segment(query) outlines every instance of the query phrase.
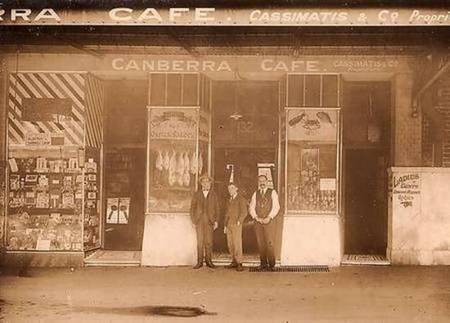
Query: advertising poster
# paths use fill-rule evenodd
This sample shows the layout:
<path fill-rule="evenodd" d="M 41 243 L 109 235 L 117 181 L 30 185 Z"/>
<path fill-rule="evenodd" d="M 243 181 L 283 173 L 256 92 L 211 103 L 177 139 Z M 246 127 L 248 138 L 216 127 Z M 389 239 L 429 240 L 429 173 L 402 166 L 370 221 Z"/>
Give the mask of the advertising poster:
<path fill-rule="evenodd" d="M 129 219 L 130 205 L 130 198 L 126 197 L 119 198 L 107 198 L 107 212 L 106 223 L 111 224 L 128 224 Z"/>
<path fill-rule="evenodd" d="M 321 110 L 317 109 L 294 109 L 288 111 L 288 135 L 291 140 L 318 141 L 336 141 L 337 137 L 337 112 L 334 110 L 325 109 Z"/>
<path fill-rule="evenodd" d="M 156 109 L 152 109 L 150 119 L 150 138 L 161 139 L 195 139 L 197 136 L 197 111 L 194 109 L 190 109 L 193 111 L 188 111 L 179 109 L 167 108 Z"/>

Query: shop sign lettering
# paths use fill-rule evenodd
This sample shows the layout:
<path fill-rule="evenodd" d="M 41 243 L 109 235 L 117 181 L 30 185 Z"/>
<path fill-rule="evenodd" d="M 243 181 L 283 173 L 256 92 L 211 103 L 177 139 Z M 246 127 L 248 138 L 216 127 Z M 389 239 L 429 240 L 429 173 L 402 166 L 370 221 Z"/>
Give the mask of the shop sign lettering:
<path fill-rule="evenodd" d="M 314 59 L 309 57 L 300 60 L 289 57 L 268 57 L 264 58 L 254 57 L 239 57 L 239 59 L 229 56 L 225 58 L 215 59 L 212 57 L 205 60 L 198 60 L 192 59 L 188 56 L 174 56 L 172 59 L 159 56 L 153 58 L 134 56 L 112 57 L 107 61 L 113 70 L 117 71 L 138 72 L 197 72 L 230 73 L 236 70 L 243 72 L 294 73 L 314 73 L 333 72 L 337 73 L 352 72 L 393 72 L 397 70 L 406 68 L 406 62 L 393 58 L 371 58 L 363 57 L 348 59 L 332 58 Z"/>
<path fill-rule="evenodd" d="M 420 175 L 417 173 L 413 174 L 409 174 L 403 175 L 396 177 L 394 177 L 394 190 L 395 188 L 408 189 L 418 189 L 419 185 L 418 181 L 420 180 Z"/>
<path fill-rule="evenodd" d="M 410 173 L 412 174 L 394 175 L 393 180 L 393 193 L 397 202 L 398 202 L 401 207 L 406 208 L 413 208 L 418 200 L 420 199 L 420 173 Z"/>
<path fill-rule="evenodd" d="M 112 69 L 120 71 L 133 71 L 156 72 L 227 72 L 232 72 L 229 62 L 224 60 L 220 61 L 215 61 L 207 60 L 203 61 L 191 60 L 142 60 L 136 59 L 116 58 L 112 60 Z"/>
<path fill-rule="evenodd" d="M 267 9 L 254 8 L 246 9 L 216 8 L 212 7 L 176 8 L 149 8 L 116 7 L 109 9 L 103 9 L 95 6 L 81 10 L 58 8 L 42 8 L 37 5 L 33 8 L 5 8 L 0 2 L 0 24 L 22 24 L 77 25 L 204 25 L 239 26 L 266 25 L 313 26 L 343 26 L 409 26 L 423 26 L 450 25 L 450 11 L 445 8 L 432 9 L 398 8 L 379 8 L 319 9 L 291 8 L 279 9 L 275 8 Z"/>
<path fill-rule="evenodd" d="M 377 72 L 382 71 L 388 69 L 396 69 L 399 65 L 399 61 L 395 59 L 379 60 L 381 59 L 353 59 L 349 60 L 336 60 L 334 63 L 334 67 L 337 69 L 344 69 L 350 72 Z"/>
<path fill-rule="evenodd" d="M 150 129 L 149 129 L 151 138 L 168 139 L 195 139 L 197 135 L 197 125 L 195 113 L 183 112 L 178 110 L 176 111 L 170 111 L 167 109 L 156 109 L 151 112 Z"/>
<path fill-rule="evenodd" d="M 316 60 L 297 60 L 286 62 L 282 60 L 268 59 L 264 59 L 260 65 L 261 70 L 267 72 L 321 72 L 320 66 L 320 62 Z"/>
<path fill-rule="evenodd" d="M 29 146 L 43 146 L 50 145 L 51 143 L 51 138 L 50 133 L 35 133 L 27 132 L 25 136 L 25 144 Z"/>

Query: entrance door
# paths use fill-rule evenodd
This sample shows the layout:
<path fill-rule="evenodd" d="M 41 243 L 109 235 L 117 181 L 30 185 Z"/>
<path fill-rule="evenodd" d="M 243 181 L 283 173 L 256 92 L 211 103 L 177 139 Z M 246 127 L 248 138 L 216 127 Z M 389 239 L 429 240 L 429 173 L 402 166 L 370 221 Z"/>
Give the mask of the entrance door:
<path fill-rule="evenodd" d="M 105 237 L 105 249 L 112 250 L 118 250 L 137 251 L 142 249 L 142 243 L 144 224 L 144 212 L 145 175 L 145 158 L 146 154 L 145 149 L 139 148 L 117 148 L 108 152 L 105 158 L 106 162 L 105 183 L 106 190 Z"/>
<path fill-rule="evenodd" d="M 346 214 L 345 231 L 345 254 L 385 255 L 387 242 L 387 208 L 386 204 L 387 186 L 386 163 L 383 150 L 375 149 L 347 149 L 345 152 L 345 210 Z"/>
<path fill-rule="evenodd" d="M 215 172 L 215 188 L 220 197 L 222 214 L 224 214 L 225 208 L 225 204 L 228 198 L 228 193 L 227 186 L 232 176 L 234 181 L 239 185 L 239 191 L 246 199 L 249 202 L 253 193 L 257 188 L 258 167 L 270 165 L 275 165 L 275 149 L 267 148 L 262 148 L 258 149 L 249 147 L 250 148 L 217 148 L 215 151 L 215 162 L 214 166 Z M 249 214 L 243 225 L 243 254 L 257 254 L 258 250 L 253 225 L 254 224 Z M 222 216 L 219 222 L 219 229 L 215 231 L 214 238 L 214 250 L 218 253 L 228 253 L 226 237 L 223 233 L 224 222 Z M 272 178 L 276 180 L 275 166 L 272 169 Z"/>

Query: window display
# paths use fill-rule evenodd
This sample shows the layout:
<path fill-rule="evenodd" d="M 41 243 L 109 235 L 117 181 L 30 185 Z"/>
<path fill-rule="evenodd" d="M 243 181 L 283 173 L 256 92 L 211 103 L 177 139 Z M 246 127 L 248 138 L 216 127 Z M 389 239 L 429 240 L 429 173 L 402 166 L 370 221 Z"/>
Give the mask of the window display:
<path fill-rule="evenodd" d="M 57 158 L 53 155 L 46 157 L 42 156 L 32 157 L 19 156 L 20 158 L 11 157 L 9 161 L 10 168 L 8 206 L 8 231 L 6 246 L 7 250 L 82 250 L 81 225 L 81 219 L 83 198 L 82 190 L 83 180 L 82 171 L 78 164 L 73 162 L 76 156 L 69 156 L 61 154 L 61 158 Z"/>
<path fill-rule="evenodd" d="M 149 108 L 149 115 L 148 173 L 148 189 L 147 212 L 189 212 L 191 196 L 196 187 L 199 174 L 207 173 L 208 157 L 208 148 L 207 141 L 209 137 L 206 127 L 199 127 L 202 123 L 199 108 L 167 107 L 163 108 Z"/>
<path fill-rule="evenodd" d="M 286 198 L 288 212 L 299 213 L 337 213 L 338 200 L 338 160 L 339 109 L 307 108 L 288 108 L 286 116 L 287 134 L 287 168 L 286 172 L 287 190 Z"/>
<path fill-rule="evenodd" d="M 84 166 L 85 176 L 84 181 L 85 189 L 84 187 L 85 196 L 84 219 L 84 250 L 88 250 L 100 247 L 100 227 L 101 223 L 100 218 L 101 199 L 100 194 L 100 156 L 100 150 L 96 148 L 86 148 L 86 161 Z"/>

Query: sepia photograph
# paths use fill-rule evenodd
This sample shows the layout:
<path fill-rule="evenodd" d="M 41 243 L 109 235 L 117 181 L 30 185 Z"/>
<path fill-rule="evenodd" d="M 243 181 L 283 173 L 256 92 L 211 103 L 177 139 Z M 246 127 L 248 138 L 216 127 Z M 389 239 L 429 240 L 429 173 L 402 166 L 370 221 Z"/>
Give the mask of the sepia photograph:
<path fill-rule="evenodd" d="M 450 5 L 449 1 L 365 0 L 0 0 L 0 322 L 420 322 L 450 322 Z"/>

